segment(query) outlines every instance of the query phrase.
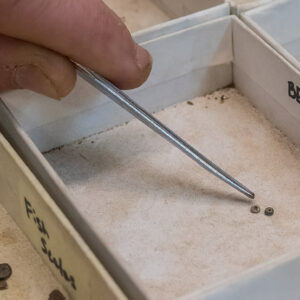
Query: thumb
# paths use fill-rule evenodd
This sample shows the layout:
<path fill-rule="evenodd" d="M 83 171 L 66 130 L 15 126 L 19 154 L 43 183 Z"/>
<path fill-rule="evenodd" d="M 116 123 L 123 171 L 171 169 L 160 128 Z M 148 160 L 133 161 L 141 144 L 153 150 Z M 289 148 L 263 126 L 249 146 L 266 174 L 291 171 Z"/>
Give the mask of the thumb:
<path fill-rule="evenodd" d="M 20 0 L 16 1 L 0 1 L 0 33 L 9 36 L 37 44 L 53 50 L 76 61 L 81 64 L 94 70 L 113 82 L 119 87 L 123 89 L 127 89 L 134 88 L 142 84 L 147 78 L 151 70 L 152 63 L 150 54 L 134 42 L 129 32 L 118 16 L 101 0 L 83 0 L 69 1 L 53 0 L 49 1 L 39 0 Z"/>

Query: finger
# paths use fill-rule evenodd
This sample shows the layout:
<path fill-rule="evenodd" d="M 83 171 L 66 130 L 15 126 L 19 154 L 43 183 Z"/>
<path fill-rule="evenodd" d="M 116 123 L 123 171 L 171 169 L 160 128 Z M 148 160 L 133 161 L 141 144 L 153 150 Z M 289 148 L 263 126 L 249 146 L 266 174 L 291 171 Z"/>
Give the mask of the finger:
<path fill-rule="evenodd" d="M 42 45 L 53 50 L 63 54 L 80 63 L 98 72 L 121 88 L 133 88 L 142 84 L 147 78 L 151 70 L 152 61 L 148 52 L 135 43 L 126 27 L 113 11 L 106 6 L 102 0 L 53 0 L 49 1 L 39 0 L 12 0 L 8 1 L 0 1 L 0 32 L 7 35 Z"/>
<path fill-rule="evenodd" d="M 29 89 L 56 99 L 60 99 L 69 93 L 75 85 L 76 77 L 76 73 L 72 64 L 68 59 L 50 50 L 19 40 L 5 36 L 0 34 L 0 92 L 13 89 L 18 89 L 20 88 Z"/>

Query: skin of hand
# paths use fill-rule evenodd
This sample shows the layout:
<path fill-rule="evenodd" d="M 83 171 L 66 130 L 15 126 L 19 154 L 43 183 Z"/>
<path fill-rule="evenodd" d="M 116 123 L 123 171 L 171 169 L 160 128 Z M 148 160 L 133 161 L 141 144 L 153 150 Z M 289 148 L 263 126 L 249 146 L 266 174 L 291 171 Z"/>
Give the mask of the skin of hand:
<path fill-rule="evenodd" d="M 134 42 L 128 30 L 119 17 L 101 0 L 0 0 L 0 92 L 15 89 L 29 89 L 53 98 L 59 99 L 67 95 L 75 85 L 76 77 L 76 72 L 70 60 L 71 59 L 99 73 L 111 81 L 121 89 L 131 89 L 140 86 L 148 77 L 151 71 L 152 63 L 151 55 L 144 49 Z"/>

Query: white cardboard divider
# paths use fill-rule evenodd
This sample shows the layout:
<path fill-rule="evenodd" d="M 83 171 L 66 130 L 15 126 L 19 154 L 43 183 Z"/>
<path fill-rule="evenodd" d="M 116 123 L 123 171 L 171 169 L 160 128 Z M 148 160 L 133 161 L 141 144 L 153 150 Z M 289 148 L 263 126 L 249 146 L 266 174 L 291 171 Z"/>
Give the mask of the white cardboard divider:
<path fill-rule="evenodd" d="M 298 87 L 300 84 L 300 72 L 298 60 L 291 56 L 289 45 L 296 44 L 298 40 L 300 45 L 300 36 L 295 26 L 300 23 L 296 16 L 300 8 L 300 1 L 288 0 L 281 0 L 252 10 L 245 13 L 242 18 L 261 36 L 261 41 L 257 40 L 252 43 L 247 43 L 253 34 L 251 33 L 240 33 L 241 27 L 234 27 L 234 37 L 244 41 L 234 44 L 235 59 L 234 78 L 237 87 L 240 89 L 252 99 L 255 105 L 265 113 L 267 117 L 292 139 L 295 143 L 300 144 L 300 91 Z M 259 55 L 264 64 L 260 65 L 251 63 L 251 59 Z M 287 17 L 289 11 L 292 14 Z M 258 84 L 259 88 L 253 88 Z"/>
<path fill-rule="evenodd" d="M 300 35 L 299 31 L 300 23 L 299 13 L 300 9 L 300 1 L 296 0 L 277 0 L 248 11 L 242 14 L 242 19 L 258 34 L 275 49 L 279 52 L 299 70 L 300 66 L 299 60 L 300 58 Z"/>

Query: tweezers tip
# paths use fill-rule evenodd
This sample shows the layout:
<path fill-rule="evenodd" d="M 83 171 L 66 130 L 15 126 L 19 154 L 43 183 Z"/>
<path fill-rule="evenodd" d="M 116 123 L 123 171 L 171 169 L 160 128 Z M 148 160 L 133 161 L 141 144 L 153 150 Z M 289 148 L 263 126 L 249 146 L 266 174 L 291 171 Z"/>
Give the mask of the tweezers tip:
<path fill-rule="evenodd" d="M 248 192 L 247 195 L 250 199 L 254 200 L 255 198 L 255 193 L 251 192 Z"/>

